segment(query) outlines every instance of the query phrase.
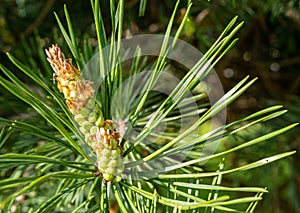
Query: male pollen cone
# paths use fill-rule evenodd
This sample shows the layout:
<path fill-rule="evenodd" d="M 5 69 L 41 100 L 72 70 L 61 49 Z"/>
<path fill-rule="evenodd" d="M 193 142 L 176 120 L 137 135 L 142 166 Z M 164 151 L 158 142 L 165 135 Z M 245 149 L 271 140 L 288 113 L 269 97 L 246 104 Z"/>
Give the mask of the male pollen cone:
<path fill-rule="evenodd" d="M 78 114 L 88 101 L 94 94 L 94 89 L 92 86 L 92 82 L 82 79 L 81 75 L 77 68 L 72 65 L 72 59 L 66 59 L 64 55 L 58 46 L 59 45 L 53 45 L 47 50 L 46 48 L 46 53 L 48 57 L 47 59 L 54 71 L 54 80 L 58 82 L 58 87 L 60 91 L 64 94 L 67 104 L 70 110 L 74 115 Z"/>

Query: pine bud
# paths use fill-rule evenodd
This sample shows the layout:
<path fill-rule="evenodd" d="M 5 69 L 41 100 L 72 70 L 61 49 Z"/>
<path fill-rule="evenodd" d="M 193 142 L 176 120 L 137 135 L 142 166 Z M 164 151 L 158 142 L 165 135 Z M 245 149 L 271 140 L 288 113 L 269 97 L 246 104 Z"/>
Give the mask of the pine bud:
<path fill-rule="evenodd" d="M 121 156 L 122 152 L 120 145 L 121 139 L 120 135 L 113 127 L 113 122 L 110 120 L 105 120 L 103 117 L 99 107 L 95 103 L 93 96 L 94 96 L 94 89 L 92 86 L 93 82 L 83 79 L 80 73 L 72 64 L 72 59 L 66 59 L 60 48 L 56 45 L 52 45 L 46 52 L 48 58 L 47 58 L 54 71 L 54 80 L 57 81 L 59 90 L 63 93 L 68 107 L 74 116 L 74 120 L 78 123 L 80 131 L 84 134 L 85 140 L 89 146 L 91 146 L 97 157 L 96 163 L 99 170 L 102 173 L 104 180 L 118 182 L 122 179 L 121 175 L 124 169 L 124 167 Z"/>

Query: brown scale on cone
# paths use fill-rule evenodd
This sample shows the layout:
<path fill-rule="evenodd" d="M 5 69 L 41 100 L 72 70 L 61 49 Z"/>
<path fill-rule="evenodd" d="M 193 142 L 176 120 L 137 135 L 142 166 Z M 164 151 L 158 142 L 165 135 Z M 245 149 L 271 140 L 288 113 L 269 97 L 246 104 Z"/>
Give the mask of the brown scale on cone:
<path fill-rule="evenodd" d="M 65 97 L 68 106 L 73 115 L 77 115 L 87 102 L 94 94 L 94 89 L 92 86 L 92 82 L 82 79 L 81 75 L 77 68 L 72 65 L 72 59 L 66 59 L 64 55 L 60 49 L 57 45 L 52 45 L 46 53 L 48 57 L 47 59 L 54 71 L 54 81 L 57 81 L 59 91 L 63 93 Z"/>

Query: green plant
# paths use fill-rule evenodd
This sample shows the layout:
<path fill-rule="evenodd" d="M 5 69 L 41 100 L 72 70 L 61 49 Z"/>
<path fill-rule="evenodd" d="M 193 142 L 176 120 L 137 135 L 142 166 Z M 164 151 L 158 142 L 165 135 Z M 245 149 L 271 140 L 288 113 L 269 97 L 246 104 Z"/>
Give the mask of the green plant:
<path fill-rule="evenodd" d="M 27 67 L 8 53 L 9 59 L 39 87 L 38 95 L 30 90 L 26 85 L 9 70 L 2 65 L 0 67 L 7 78 L 0 76 L 0 82 L 3 87 L 32 107 L 40 115 L 34 114 L 22 121 L 17 121 L 0 118 L 1 129 L 0 136 L 1 155 L 0 160 L 1 172 L 0 189 L 1 207 L 4 211 L 39 212 L 112 212 L 115 204 L 121 212 L 216 212 L 220 211 L 253 212 L 258 202 L 268 190 L 258 187 L 231 187 L 221 186 L 223 175 L 255 168 L 293 154 L 294 151 L 278 154 L 235 168 L 225 169 L 224 157 L 228 154 L 273 138 L 293 128 L 296 124 L 289 125 L 261 136 L 255 137 L 224 151 L 213 153 L 206 153 L 202 150 L 208 142 L 212 144 L 257 124 L 268 121 L 285 113 L 281 106 L 273 106 L 231 123 L 222 125 L 204 133 L 208 122 L 214 124 L 213 118 L 223 110 L 253 84 L 255 80 L 244 79 L 210 106 L 207 95 L 201 87 L 203 79 L 212 71 L 212 67 L 226 54 L 237 41 L 233 37 L 243 24 L 236 24 L 236 17 L 231 21 L 219 38 L 178 83 L 167 97 L 152 90 L 169 63 L 169 56 L 175 48 L 186 21 L 192 4 L 187 6 L 187 11 L 179 27 L 174 33 L 174 39 L 170 38 L 179 0 L 177 3 L 163 38 L 159 56 L 154 59 L 142 56 L 142 50 L 137 47 L 127 72 L 122 63 L 130 50 L 121 54 L 121 43 L 123 24 L 124 1 L 111 1 L 111 17 L 112 29 L 110 40 L 106 36 L 98 0 L 91 1 L 96 27 L 98 46 L 94 49 L 87 45 L 87 40 L 79 41 L 74 34 L 71 19 L 65 7 L 67 30 L 56 15 L 56 17 L 65 42 L 70 50 L 77 68 L 73 67 L 71 60 L 65 58 L 56 45 L 51 49 L 48 58 L 53 67 L 57 66 L 54 78 L 59 84 L 59 92 L 49 80 L 52 70 L 46 60 L 38 36 L 36 42 L 43 69 Z M 104 147 L 95 152 L 95 146 L 104 144 L 102 128 L 105 130 L 112 141 L 105 151 L 116 150 L 117 171 L 109 172 L 101 165 Z M 119 123 L 114 119 L 112 107 L 115 97 L 122 107 L 116 111 L 124 123 L 129 122 L 132 126 L 113 128 L 110 122 Z M 96 50 L 98 50 L 96 75 L 90 78 L 83 71 Z M 94 91 L 79 101 L 70 93 L 75 90 L 80 96 L 81 87 L 86 87 L 84 91 Z M 63 84 L 58 69 L 75 72 L 67 78 L 68 84 Z M 216 163 L 215 171 L 206 171 L 202 163 L 208 161 Z M 71 81 L 80 82 L 84 86 L 64 89 Z M 125 96 L 119 89 L 126 81 L 129 81 Z M 97 84 L 98 72 L 100 76 L 100 87 L 89 88 L 92 83 Z M 245 197 L 234 198 L 234 192 L 245 192 Z M 145 69 L 152 70 L 149 75 L 137 77 Z M 187 154 L 181 159 L 171 158 L 176 154 Z M 178 126 L 183 119 L 187 126 L 181 130 Z M 191 124 L 184 118 L 199 117 Z M 74 111 L 74 100 L 80 104 L 79 109 Z M 55 65 L 55 60 L 67 62 L 66 67 L 60 63 Z M 100 134 L 99 138 L 90 139 L 90 134 Z M 190 107 L 190 103 L 197 103 L 196 111 Z M 161 123 L 166 125 L 164 129 L 157 128 Z M 88 113 L 83 115 L 81 109 L 88 109 Z M 138 79 L 143 79 L 144 84 L 138 84 Z M 124 159 L 121 166 L 119 160 L 122 155 Z M 135 129 L 136 135 L 127 134 Z M 179 106 L 185 106 L 182 112 Z M 91 122 L 84 126 L 86 120 Z M 40 125 L 36 125 L 35 117 Z M 96 157 L 90 153 L 96 152 Z M 136 95 L 137 90 L 142 92 Z"/>

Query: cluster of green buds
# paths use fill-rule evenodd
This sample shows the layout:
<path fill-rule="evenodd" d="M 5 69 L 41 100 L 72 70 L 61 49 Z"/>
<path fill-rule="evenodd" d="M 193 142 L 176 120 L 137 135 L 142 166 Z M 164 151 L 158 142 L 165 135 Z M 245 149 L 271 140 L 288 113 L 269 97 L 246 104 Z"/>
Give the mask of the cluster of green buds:
<path fill-rule="evenodd" d="M 107 181 L 119 182 L 121 179 L 121 175 L 124 169 L 124 167 L 121 156 L 122 156 L 122 148 L 120 147 L 121 137 L 119 133 L 115 129 L 113 125 L 113 121 L 104 119 L 99 108 L 94 99 L 94 94 L 95 90 L 92 86 L 93 82 L 83 79 L 77 68 L 72 65 L 72 59 L 66 59 L 60 48 L 56 45 L 53 45 L 46 51 L 47 59 L 54 71 L 54 81 L 57 81 L 59 91 L 63 93 L 68 107 L 71 112 L 74 116 L 75 121 L 78 123 L 80 130 L 84 135 L 86 143 L 90 146 L 96 155 L 97 159 L 96 162 L 98 169 L 102 174 L 104 179 Z"/>

